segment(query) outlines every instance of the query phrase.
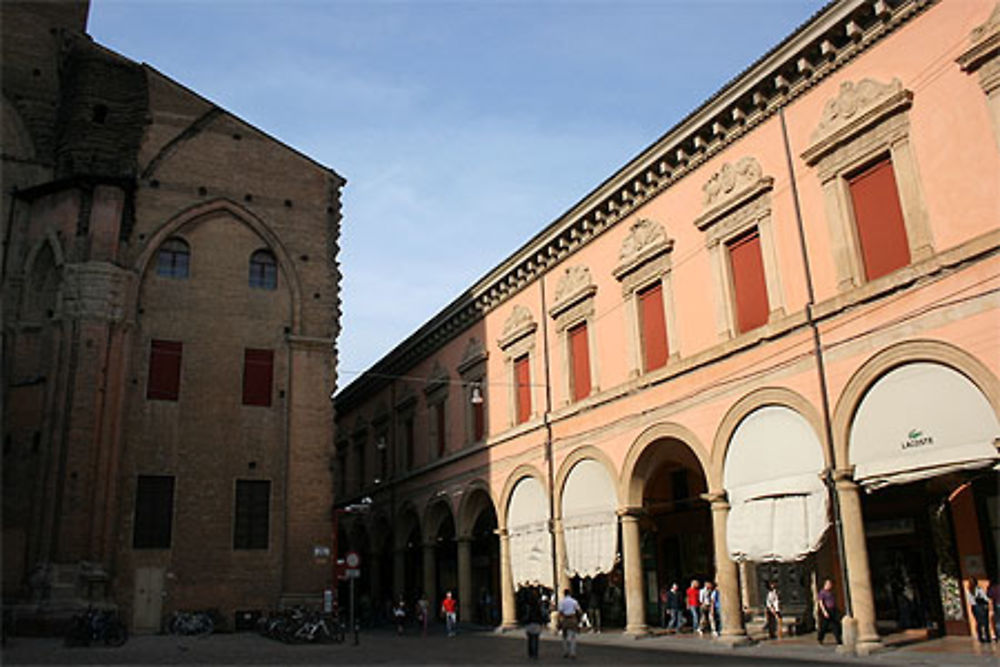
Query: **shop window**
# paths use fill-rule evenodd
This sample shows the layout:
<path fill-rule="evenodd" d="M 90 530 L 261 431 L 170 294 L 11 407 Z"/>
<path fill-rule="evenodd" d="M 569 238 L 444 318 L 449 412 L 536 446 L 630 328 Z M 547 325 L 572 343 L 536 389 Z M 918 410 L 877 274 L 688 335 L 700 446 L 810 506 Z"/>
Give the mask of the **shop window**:
<path fill-rule="evenodd" d="M 157 255 L 156 275 L 176 279 L 187 279 L 189 275 L 190 251 L 188 243 L 179 238 L 170 238 L 161 245 Z"/>
<path fill-rule="evenodd" d="M 250 550 L 267 549 L 269 540 L 269 517 L 270 481 L 264 480 L 237 480 L 234 528 L 234 549 L 241 550 Z"/>
<path fill-rule="evenodd" d="M 885 158 L 847 179 L 866 279 L 873 280 L 911 263 L 905 227 L 897 190 L 897 186 L 891 159 Z"/>
<path fill-rule="evenodd" d="M 532 412 L 531 389 L 531 382 L 529 360 L 529 355 L 525 354 L 514 361 L 516 384 L 516 423 L 520 424 L 526 422 L 530 419 Z"/>
<path fill-rule="evenodd" d="M 582 323 L 568 330 L 569 347 L 571 359 L 570 365 L 572 376 L 572 391 L 574 400 L 581 400 L 589 395 L 591 391 L 591 382 L 589 356 L 588 332 L 586 323 Z"/>
<path fill-rule="evenodd" d="M 259 349 L 245 349 L 243 376 L 243 396 L 242 401 L 243 405 L 260 406 L 270 406 L 272 398 L 273 368 L 273 350 Z"/>
<path fill-rule="evenodd" d="M 249 287 L 254 288 L 272 290 L 277 289 L 277 262 L 274 254 L 267 250 L 258 250 L 251 255 L 249 267 Z"/>
<path fill-rule="evenodd" d="M 761 251 L 759 233 L 755 229 L 727 243 L 738 332 L 743 333 L 757 328 L 767 323 L 769 315 L 769 308 L 765 275 Z"/>
<path fill-rule="evenodd" d="M 182 343 L 177 341 L 151 340 L 149 370 L 147 386 L 147 399 L 177 401 L 179 396 L 179 389 L 182 354 Z"/>
<path fill-rule="evenodd" d="M 666 365 L 669 353 L 662 285 L 658 283 L 638 292 L 638 296 L 640 327 L 640 336 L 644 369 L 647 372 L 660 368 Z"/>
<path fill-rule="evenodd" d="M 174 476 L 139 475 L 137 480 L 133 534 L 133 549 L 167 549 L 171 548 L 174 483 Z"/>

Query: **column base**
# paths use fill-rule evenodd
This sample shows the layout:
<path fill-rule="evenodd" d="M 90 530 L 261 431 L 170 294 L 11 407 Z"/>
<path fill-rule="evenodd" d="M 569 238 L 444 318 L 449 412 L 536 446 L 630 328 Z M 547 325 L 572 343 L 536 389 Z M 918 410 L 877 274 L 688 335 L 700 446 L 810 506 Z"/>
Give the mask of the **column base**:
<path fill-rule="evenodd" d="M 739 633 L 727 634 L 723 631 L 722 635 L 713 640 L 717 643 L 732 648 L 744 646 L 748 646 L 754 643 L 746 633 Z"/>
<path fill-rule="evenodd" d="M 842 634 L 843 644 L 836 648 L 837 654 L 867 656 L 885 649 L 877 634 L 869 632 L 859 636 L 859 624 L 856 618 L 845 616 L 842 619 Z"/>
<path fill-rule="evenodd" d="M 624 630 L 624 635 L 628 636 L 634 639 L 642 638 L 650 634 L 649 626 L 645 624 L 639 625 L 627 625 Z"/>
<path fill-rule="evenodd" d="M 506 623 L 497 626 L 494 632 L 499 634 L 503 634 L 516 631 L 520 629 L 520 628 L 516 622 L 512 622 Z"/>

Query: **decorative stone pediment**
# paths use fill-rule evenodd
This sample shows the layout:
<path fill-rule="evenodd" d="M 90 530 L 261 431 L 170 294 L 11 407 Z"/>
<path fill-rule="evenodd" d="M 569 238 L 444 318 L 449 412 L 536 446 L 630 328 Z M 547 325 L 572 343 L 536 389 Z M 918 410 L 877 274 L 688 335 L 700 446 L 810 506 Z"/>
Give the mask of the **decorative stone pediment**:
<path fill-rule="evenodd" d="M 372 421 L 372 425 L 376 427 L 385 423 L 388 419 L 389 414 L 388 412 L 388 408 L 384 400 L 380 400 L 376 405 L 373 414 Z"/>
<path fill-rule="evenodd" d="M 515 305 L 511 313 L 505 322 L 501 335 L 497 342 L 502 349 L 506 348 L 518 340 L 534 332 L 537 328 L 537 323 L 535 322 L 531 313 L 527 308 L 519 305 Z"/>
<path fill-rule="evenodd" d="M 985 23 L 973 29 L 970 35 L 971 41 L 975 43 L 980 43 L 994 37 L 1000 36 L 1000 3 L 996 3 L 992 12 Z"/>
<path fill-rule="evenodd" d="M 412 387 L 409 384 L 401 383 L 397 392 L 395 408 L 398 411 L 403 411 L 411 407 L 415 404 L 417 397 Z"/>
<path fill-rule="evenodd" d="M 362 415 L 358 415 L 355 420 L 353 429 L 352 430 L 352 434 L 355 439 L 365 436 L 364 435 L 368 425 L 366 421 Z"/>
<path fill-rule="evenodd" d="M 703 187 L 704 194 L 703 201 L 706 211 L 694 221 L 699 230 L 704 231 L 736 209 L 742 207 L 773 187 L 773 178 L 764 174 L 760 164 L 753 156 L 746 156 L 734 163 L 725 163 L 719 171 L 712 175 Z"/>
<path fill-rule="evenodd" d="M 567 268 L 558 281 L 554 299 L 554 304 L 549 312 L 552 317 L 556 317 L 578 303 L 593 296 L 597 289 L 593 282 L 589 268 L 582 266 L 574 266 Z"/>
<path fill-rule="evenodd" d="M 997 3 L 986 22 L 974 29 L 970 35 L 971 47 L 957 58 L 958 63 L 963 71 L 970 72 L 980 71 L 981 80 L 984 90 L 988 93 L 1000 86 L 1000 3 Z"/>
<path fill-rule="evenodd" d="M 819 123 L 811 138 L 813 144 L 801 155 L 811 166 L 825 155 L 874 125 L 908 108 L 912 102 L 912 92 L 904 89 L 899 79 L 895 77 L 890 83 L 881 83 L 867 77 L 856 84 L 849 81 L 842 82 L 838 96 L 827 101 Z"/>
<path fill-rule="evenodd" d="M 673 247 L 674 241 L 668 237 L 664 228 L 661 224 L 649 219 L 640 219 L 631 226 L 629 232 L 623 241 L 619 255 L 619 264 L 612 273 L 620 282 L 626 276 L 651 261 L 671 251 Z"/>
<path fill-rule="evenodd" d="M 429 375 L 423 392 L 427 395 L 447 389 L 450 379 L 448 372 L 439 361 L 436 361 Z"/>
<path fill-rule="evenodd" d="M 486 361 L 488 354 L 484 343 L 475 337 L 470 337 L 462 358 L 458 366 L 458 370 L 460 374 L 464 374 L 479 364 Z"/>

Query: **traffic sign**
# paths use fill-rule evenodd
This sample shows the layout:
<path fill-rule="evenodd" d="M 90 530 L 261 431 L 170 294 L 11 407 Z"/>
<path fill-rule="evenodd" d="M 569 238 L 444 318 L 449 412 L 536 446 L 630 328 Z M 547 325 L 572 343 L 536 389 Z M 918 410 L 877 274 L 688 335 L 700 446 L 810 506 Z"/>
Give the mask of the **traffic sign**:
<path fill-rule="evenodd" d="M 356 579 L 360 578 L 361 574 L 360 569 L 356 568 L 347 568 L 345 571 L 345 577 L 348 579 Z"/>
<path fill-rule="evenodd" d="M 360 556 L 357 552 L 349 551 L 345 556 L 345 563 L 347 567 L 352 569 L 356 569 L 360 566 L 361 562 Z"/>

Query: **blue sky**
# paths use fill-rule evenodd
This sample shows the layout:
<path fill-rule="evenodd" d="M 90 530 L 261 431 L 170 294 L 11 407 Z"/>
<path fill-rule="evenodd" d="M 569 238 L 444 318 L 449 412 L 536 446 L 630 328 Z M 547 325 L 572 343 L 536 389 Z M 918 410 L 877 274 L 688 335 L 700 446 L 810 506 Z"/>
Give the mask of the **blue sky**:
<path fill-rule="evenodd" d="M 341 244 L 343 315 L 339 366 L 341 388 L 496 265 L 821 8 L 824 0 L 658 0 L 434 1 L 92 0 L 89 31 L 98 42 L 154 67 L 346 177 Z"/>

